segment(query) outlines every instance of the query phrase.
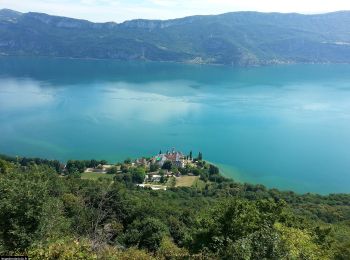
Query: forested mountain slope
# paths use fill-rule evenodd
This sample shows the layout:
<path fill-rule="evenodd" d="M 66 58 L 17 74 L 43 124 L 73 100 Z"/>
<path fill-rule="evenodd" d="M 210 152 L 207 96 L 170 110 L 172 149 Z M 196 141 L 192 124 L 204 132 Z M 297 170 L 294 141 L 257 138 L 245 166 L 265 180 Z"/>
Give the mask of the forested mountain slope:
<path fill-rule="evenodd" d="M 113 59 L 124 60 L 140 60 L 186 62 L 237 65 L 254 65 L 280 63 L 296 63 L 300 62 L 313 63 L 350 63 L 350 12 L 346 11 L 316 15 L 246 12 L 240 12 L 209 16 L 195 16 L 171 20 L 134 20 L 121 23 L 93 23 L 88 21 L 55 16 L 39 13 L 21 13 L 10 10 L 4 9 L 0 11 L 0 54 L 5 55 L 31 55 L 61 57 Z"/>

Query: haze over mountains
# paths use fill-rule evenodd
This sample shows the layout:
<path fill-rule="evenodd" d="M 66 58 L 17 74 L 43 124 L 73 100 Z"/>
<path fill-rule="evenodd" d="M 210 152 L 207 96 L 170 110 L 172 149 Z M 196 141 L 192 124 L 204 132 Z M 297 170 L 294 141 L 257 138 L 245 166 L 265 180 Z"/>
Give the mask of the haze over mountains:
<path fill-rule="evenodd" d="M 121 23 L 93 23 L 88 21 L 31 12 L 26 14 L 6 9 L 1 9 L 0 14 L 0 55 L 19 55 L 107 59 L 164 61 L 213 64 L 244 65 L 257 65 L 281 63 L 350 63 L 350 11 L 345 11 L 323 14 L 313 15 L 247 12 L 240 12 L 209 16 L 195 16 L 171 20 L 134 20 Z"/>

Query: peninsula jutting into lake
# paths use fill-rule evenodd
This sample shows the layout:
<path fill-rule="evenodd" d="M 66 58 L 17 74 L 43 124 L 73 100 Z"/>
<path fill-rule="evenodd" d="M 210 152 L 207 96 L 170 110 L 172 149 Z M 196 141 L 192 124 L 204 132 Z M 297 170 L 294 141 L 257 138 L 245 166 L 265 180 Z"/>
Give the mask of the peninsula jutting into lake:
<path fill-rule="evenodd" d="M 152 155 L 162 147 L 176 147 L 182 151 L 190 151 L 194 147 L 205 154 L 207 158 L 221 168 L 224 175 L 239 181 L 265 185 L 269 187 L 300 192 L 316 192 L 324 194 L 350 191 L 350 163 L 348 159 L 350 143 L 349 99 L 350 65 L 343 64 L 313 65 L 284 65 L 250 68 L 159 63 L 125 62 L 101 60 L 79 60 L 23 57 L 1 57 L 0 62 L 0 135 L 1 152 L 6 154 L 57 159 L 64 161 L 71 159 L 103 159 L 113 162 L 121 161 L 128 157 L 135 158 Z"/>
<path fill-rule="evenodd" d="M 309 194 L 299 195 L 293 192 L 284 192 L 274 189 L 268 189 L 262 185 L 241 184 L 222 176 L 218 167 L 203 160 L 201 152 L 194 158 L 192 152 L 186 155 L 176 151 L 170 151 L 147 158 L 143 157 L 135 160 L 127 159 L 120 163 L 109 165 L 105 160 L 69 160 L 65 166 L 58 161 L 35 158 L 0 156 L 0 234 L 1 252 L 11 252 L 12 248 L 35 259 L 51 259 L 56 255 L 70 259 L 91 259 L 95 258 L 108 259 L 139 259 L 198 258 L 208 257 L 218 259 L 224 256 L 248 256 L 250 260 L 263 256 L 280 259 L 297 258 L 304 255 L 308 259 L 345 259 L 349 254 L 348 240 L 350 232 L 350 228 L 347 222 L 350 217 L 350 194 L 334 194 L 326 196 Z M 244 248 L 248 247 L 249 251 L 236 250 L 227 251 L 227 247 L 217 242 L 217 237 L 228 241 L 229 246 L 240 247 L 244 237 Z M 58 220 L 55 226 L 45 224 Z"/>

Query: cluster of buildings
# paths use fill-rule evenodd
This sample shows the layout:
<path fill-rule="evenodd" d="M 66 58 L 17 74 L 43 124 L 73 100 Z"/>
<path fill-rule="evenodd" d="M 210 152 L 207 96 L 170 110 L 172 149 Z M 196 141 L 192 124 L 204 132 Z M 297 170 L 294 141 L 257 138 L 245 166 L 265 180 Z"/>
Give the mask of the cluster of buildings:
<path fill-rule="evenodd" d="M 142 187 L 148 187 L 154 190 L 166 190 L 168 178 L 173 177 L 179 177 L 179 171 L 173 171 L 171 167 L 183 168 L 187 165 L 193 165 L 192 154 L 191 152 L 189 157 L 185 155 L 181 152 L 174 149 L 165 153 L 160 152 L 156 155 L 150 158 L 144 158 L 146 157 L 139 158 L 134 161 L 129 161 L 125 163 L 127 165 L 108 165 L 110 164 L 103 165 L 101 164 L 96 167 L 92 168 L 87 168 L 84 172 L 91 173 L 99 173 L 103 174 L 107 173 L 112 167 L 116 167 L 116 173 L 122 173 L 122 167 L 129 167 L 144 166 L 151 170 L 146 174 L 145 178 L 142 184 L 137 184 L 137 186 Z"/>
<path fill-rule="evenodd" d="M 137 165 L 149 166 L 152 164 L 157 165 L 161 168 L 167 160 L 171 162 L 173 166 L 180 168 L 184 168 L 187 162 L 187 159 L 185 155 L 181 152 L 177 151 L 173 148 L 171 152 L 168 151 L 165 153 L 160 152 L 160 153 L 154 156 L 150 159 L 148 160 L 145 158 L 140 158 L 135 160 L 134 164 Z"/>
<path fill-rule="evenodd" d="M 141 165 L 145 166 L 150 167 L 150 165 L 156 165 L 160 168 L 162 168 L 166 161 L 171 162 L 171 165 L 176 167 L 179 168 L 184 168 L 185 166 L 189 161 L 188 161 L 186 156 L 181 152 L 177 151 L 173 148 L 172 150 L 165 153 L 160 152 L 156 155 L 150 158 L 151 159 L 141 158 L 135 160 L 135 165 Z M 164 175 L 160 175 L 158 171 L 155 172 L 152 172 L 148 173 L 145 179 L 145 182 L 150 182 L 154 183 L 161 182 L 162 177 L 171 177 L 175 175 L 170 171 L 166 171 Z"/>
<path fill-rule="evenodd" d="M 90 172 L 95 173 L 99 173 L 103 174 L 107 173 L 108 170 L 114 166 L 112 165 L 98 165 L 97 167 L 93 168 L 88 168 L 84 171 L 88 173 Z"/>
<path fill-rule="evenodd" d="M 180 168 L 184 168 L 186 164 L 186 158 L 182 152 L 175 151 L 174 147 L 171 152 L 161 153 L 161 152 L 157 155 L 153 157 L 152 156 L 151 163 L 158 165 L 160 167 L 162 167 L 166 161 L 170 161 L 174 166 Z"/>
<path fill-rule="evenodd" d="M 159 185 L 143 184 L 137 184 L 138 187 L 147 188 L 151 188 L 153 190 L 167 190 L 167 187 L 163 185 Z"/>

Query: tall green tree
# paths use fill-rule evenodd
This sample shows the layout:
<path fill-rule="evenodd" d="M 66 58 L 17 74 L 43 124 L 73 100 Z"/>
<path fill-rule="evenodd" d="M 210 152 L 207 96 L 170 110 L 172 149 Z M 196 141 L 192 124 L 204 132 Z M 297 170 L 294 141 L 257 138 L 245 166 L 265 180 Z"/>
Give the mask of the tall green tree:
<path fill-rule="evenodd" d="M 201 152 L 199 152 L 198 156 L 198 160 L 201 161 L 203 160 L 203 156 Z"/>
<path fill-rule="evenodd" d="M 126 234 L 125 240 L 128 245 L 136 245 L 140 248 L 146 249 L 152 252 L 156 252 L 160 246 L 163 239 L 166 235 L 168 231 L 165 225 L 159 220 L 155 218 L 147 218 L 143 220 L 137 220 L 131 225 Z"/>
<path fill-rule="evenodd" d="M 15 169 L 11 172 L 0 175 L 0 243 L 2 252 L 10 252 L 16 249 L 23 250 L 30 246 L 33 242 L 38 241 L 51 236 L 53 232 L 60 228 L 64 229 L 65 223 L 63 216 L 63 206 L 61 202 L 53 196 L 53 193 L 57 194 L 61 193 L 51 189 L 57 189 L 58 185 L 53 186 L 51 185 L 57 177 L 55 172 L 47 167 L 35 167 L 27 169 L 24 174 L 20 169 Z"/>
<path fill-rule="evenodd" d="M 281 216 L 284 205 L 282 202 L 277 204 L 271 201 L 260 201 L 252 202 L 240 199 L 235 199 L 220 203 L 210 215 L 206 215 L 201 219 L 199 228 L 194 240 L 193 248 L 195 251 L 208 250 L 214 254 L 230 257 L 234 257 L 237 252 L 235 251 L 236 245 L 242 239 L 248 239 L 255 234 L 266 234 L 273 230 L 273 225 Z M 264 255 L 265 258 L 270 258 L 274 255 Z M 230 248 L 230 255 L 227 255 L 227 249 Z M 273 244 L 269 245 L 273 247 Z M 262 248 L 264 246 L 258 246 Z"/>
<path fill-rule="evenodd" d="M 162 169 L 167 170 L 171 171 L 170 170 L 172 169 L 172 165 L 173 166 L 171 161 L 165 161 L 162 167 Z"/>
<path fill-rule="evenodd" d="M 209 170 L 209 174 L 211 175 L 215 175 L 219 174 L 219 168 L 218 167 L 211 164 L 210 163 Z"/>

